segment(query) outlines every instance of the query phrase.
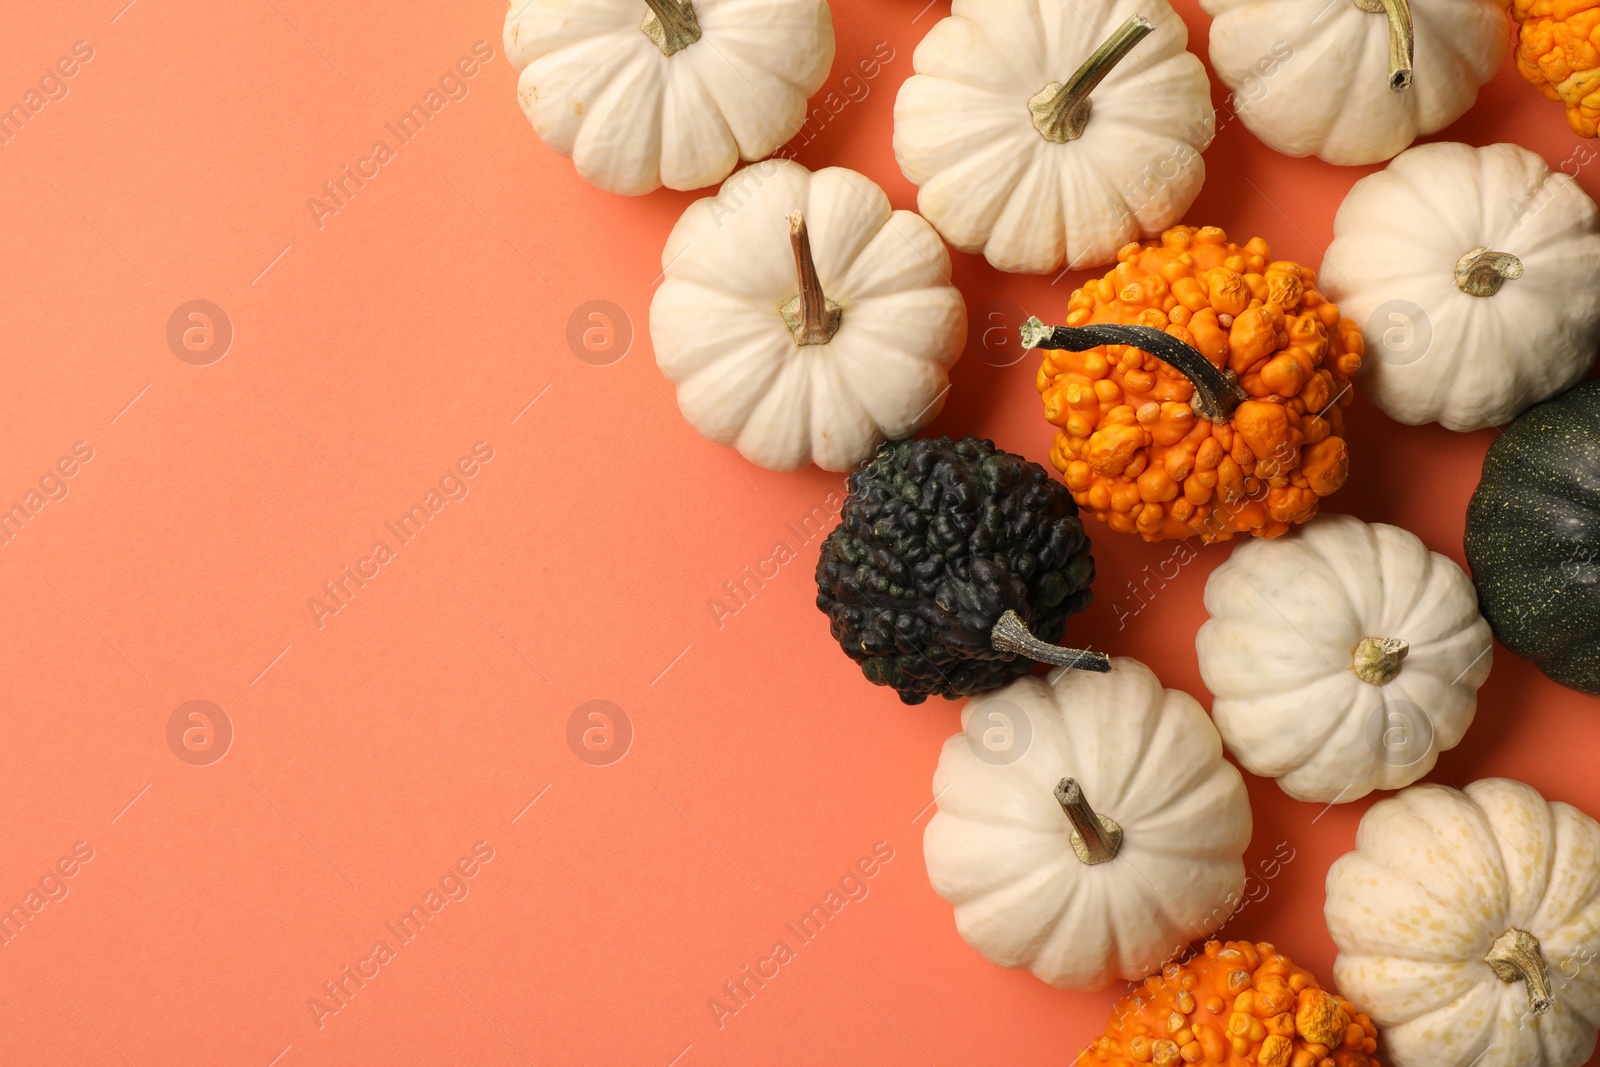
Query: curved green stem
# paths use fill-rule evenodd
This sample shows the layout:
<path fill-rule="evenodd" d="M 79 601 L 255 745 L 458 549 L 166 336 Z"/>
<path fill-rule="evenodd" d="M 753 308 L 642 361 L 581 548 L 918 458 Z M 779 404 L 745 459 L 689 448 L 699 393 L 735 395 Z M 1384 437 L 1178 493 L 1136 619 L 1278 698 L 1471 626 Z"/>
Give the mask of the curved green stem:
<path fill-rule="evenodd" d="M 1168 333 L 1148 326 L 1099 323 L 1081 327 L 1047 326 L 1035 317 L 1023 325 L 1021 332 L 1024 347 L 1071 351 L 1083 351 L 1104 345 L 1116 344 L 1134 347 L 1155 356 L 1183 374 L 1195 388 L 1190 406 L 1199 417 L 1218 424 L 1229 422 L 1237 406 L 1249 398 L 1233 373 L 1217 367 L 1198 350 Z"/>
<path fill-rule="evenodd" d="M 1142 15 L 1131 17 L 1100 46 L 1065 83 L 1051 82 L 1028 102 L 1034 127 L 1047 140 L 1061 144 L 1081 137 L 1088 122 L 1091 106 L 1090 95 L 1107 74 L 1154 28 L 1153 23 Z"/>

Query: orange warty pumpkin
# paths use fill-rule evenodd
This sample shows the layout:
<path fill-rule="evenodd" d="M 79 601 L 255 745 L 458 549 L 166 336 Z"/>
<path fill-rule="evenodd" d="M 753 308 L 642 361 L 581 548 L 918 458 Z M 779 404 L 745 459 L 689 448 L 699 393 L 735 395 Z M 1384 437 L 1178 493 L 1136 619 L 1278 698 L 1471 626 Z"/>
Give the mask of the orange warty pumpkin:
<path fill-rule="evenodd" d="M 1316 272 L 1292 261 L 1273 261 L 1263 239 L 1233 245 L 1221 229 L 1180 226 L 1165 231 L 1158 240 L 1124 246 L 1113 271 L 1073 292 L 1065 327 L 1047 327 L 1033 319 L 1023 328 L 1024 344 L 1048 349 L 1036 378 L 1048 420 L 1060 428 L 1050 455 L 1078 503 L 1119 532 L 1135 532 L 1148 541 L 1198 536 L 1208 542 L 1228 540 L 1241 531 L 1272 538 L 1315 515 L 1320 499 L 1342 487 L 1349 469 L 1341 408 L 1352 400 L 1351 379 L 1361 366 L 1362 332 L 1315 288 Z"/>
<path fill-rule="evenodd" d="M 1600 15 L 1595 0 L 1565 0 L 1557 5 L 1541 0 L 1510 0 L 1509 11 L 1517 32 L 1517 46 L 1513 51 L 1518 72 L 1544 96 L 1565 105 L 1567 121 L 1574 132 L 1583 137 L 1595 137 L 1600 126 L 1600 99 L 1595 92 L 1600 76 L 1600 50 L 1596 46 Z"/>
<path fill-rule="evenodd" d="M 1377 1067 L 1375 1025 L 1342 997 L 1322 989 L 1313 976 L 1264 943 L 1210 941 L 1199 956 L 1183 964 L 1169 964 L 1160 975 L 1147 978 L 1141 990 L 1118 1001 L 1106 1031 L 1079 1054 L 1076 1067 L 1111 1065 L 1179 1067 L 1184 1064 L 1225 1065 L 1229 1067 Z"/>

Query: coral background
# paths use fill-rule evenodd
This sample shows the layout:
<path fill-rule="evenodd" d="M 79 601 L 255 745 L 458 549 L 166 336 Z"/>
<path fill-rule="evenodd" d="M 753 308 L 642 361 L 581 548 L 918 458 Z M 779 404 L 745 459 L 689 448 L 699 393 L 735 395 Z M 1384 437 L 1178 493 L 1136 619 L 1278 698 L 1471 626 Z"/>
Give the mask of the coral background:
<path fill-rule="evenodd" d="M 842 490 L 839 475 L 767 473 L 703 441 L 681 418 L 648 349 L 647 315 L 663 241 L 690 194 L 621 199 L 588 187 L 531 133 L 500 45 L 503 4 L 290 0 L 88 0 L 15 6 L 0 44 L 0 104 L 18 100 L 80 40 L 94 55 L 0 152 L 5 411 L 0 504 L 18 502 L 81 440 L 94 455 L 0 552 L 5 714 L 0 717 L 0 906 L 22 900 L 78 841 L 94 854 L 0 953 L 0 1062 L 8 1064 L 816 1064 L 1061 1064 L 1097 1032 L 1116 993 L 1071 994 L 989 964 L 962 943 L 921 866 L 932 769 L 959 705 L 906 709 L 838 652 L 811 600 L 815 540 L 790 529 Z M 1503 774 L 1600 814 L 1597 707 L 1500 649 L 1469 738 L 1431 776 L 1452 785 Z M 1042 463 L 1052 437 L 1013 330 L 1022 314 L 1059 315 L 1080 275 L 1010 278 L 958 253 L 954 276 L 973 312 L 973 341 L 934 433 L 979 433 Z M 1464 508 L 1494 434 L 1400 427 L 1360 400 L 1350 412 L 1353 478 L 1328 509 L 1404 526 L 1460 561 Z M 1334 951 L 1320 921 L 1326 867 L 1351 844 L 1367 800 L 1325 810 L 1252 778 L 1252 866 L 1293 853 L 1224 932 L 1274 943 L 1327 979 Z M 1269 238 L 1275 255 L 1318 264 L 1338 201 L 1366 169 L 1278 157 L 1232 120 L 1205 155 L 1210 180 L 1188 219 Z M 1126 584 L 1172 552 L 1092 528 L 1100 571 L 1096 603 L 1067 636 L 1150 663 L 1166 683 L 1205 698 L 1192 649 L 1206 576 L 1230 549 L 1207 548 L 1139 612 Z M 844 0 L 834 81 L 886 43 L 893 54 L 867 93 L 796 150 L 802 164 L 857 167 L 914 208 L 890 151 L 893 95 L 944 0 Z M 1469 115 L 1435 139 L 1518 141 L 1559 166 L 1581 143 L 1508 62 Z M 737 1014 L 718 1019 L 708 1005 L 880 841 L 894 859 Z M 307 205 L 482 40 L 495 57 L 342 208 L 317 219 Z M 483 841 L 492 852 L 453 900 L 335 1013 L 307 1006 Z M 386 530 L 481 441 L 494 455 L 410 543 Z M 180 759 L 168 722 L 190 700 L 212 701 L 232 725 L 232 743 Z M 197 298 L 218 304 L 233 327 L 230 347 L 198 334 L 183 360 L 166 335 L 175 308 Z M 338 612 L 315 618 L 306 603 L 384 538 L 395 554 Z M 733 614 L 709 604 L 782 541 L 799 553 Z M 569 738 L 568 721 L 589 701 L 611 701 L 616 740 L 599 755 Z M 1178 4 L 1203 55 L 1207 21 L 1193 0 Z M 592 300 L 621 309 L 583 345 Z M 1600 167 L 1584 166 L 1577 180 L 1600 195 Z"/>

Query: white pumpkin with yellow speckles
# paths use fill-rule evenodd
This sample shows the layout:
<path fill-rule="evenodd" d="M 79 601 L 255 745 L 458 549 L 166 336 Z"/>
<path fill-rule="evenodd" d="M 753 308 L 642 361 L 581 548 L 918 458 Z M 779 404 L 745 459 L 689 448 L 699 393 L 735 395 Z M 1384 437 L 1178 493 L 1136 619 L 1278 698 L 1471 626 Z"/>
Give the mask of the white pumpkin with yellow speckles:
<path fill-rule="evenodd" d="M 508 58 L 519 71 L 518 101 L 540 137 L 553 149 L 572 158 L 581 177 L 607 191 L 637 196 L 657 188 L 696 189 L 720 183 L 743 160 L 761 160 L 794 136 L 806 120 L 806 101 L 827 79 L 836 49 L 828 0 L 512 0 L 503 31 Z"/>
<path fill-rule="evenodd" d="M 1359 825 L 1356 850 L 1335 861 L 1328 875 L 1325 918 L 1339 952 L 1333 969 L 1338 987 L 1377 1023 L 1386 1061 L 1398 1067 L 1577 1067 L 1593 1054 L 1600 1022 L 1600 823 L 1570 805 L 1547 801 L 1530 786 L 1507 779 L 1484 779 L 1458 790 L 1434 784 L 1413 786 L 1371 807 Z"/>

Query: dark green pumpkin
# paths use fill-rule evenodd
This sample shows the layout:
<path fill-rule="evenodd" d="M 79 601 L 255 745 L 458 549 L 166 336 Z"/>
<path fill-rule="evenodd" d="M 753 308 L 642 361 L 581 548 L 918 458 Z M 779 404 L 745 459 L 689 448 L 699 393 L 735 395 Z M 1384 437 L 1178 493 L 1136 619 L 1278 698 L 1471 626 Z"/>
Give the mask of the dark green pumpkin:
<path fill-rule="evenodd" d="M 1526 412 L 1490 447 L 1479 486 L 1469 503 L 1465 547 L 1483 611 L 1498 638 L 1515 653 L 1529 659 L 1559 684 L 1592 695 L 1600 695 L 1600 382 L 1591 381 Z"/>

